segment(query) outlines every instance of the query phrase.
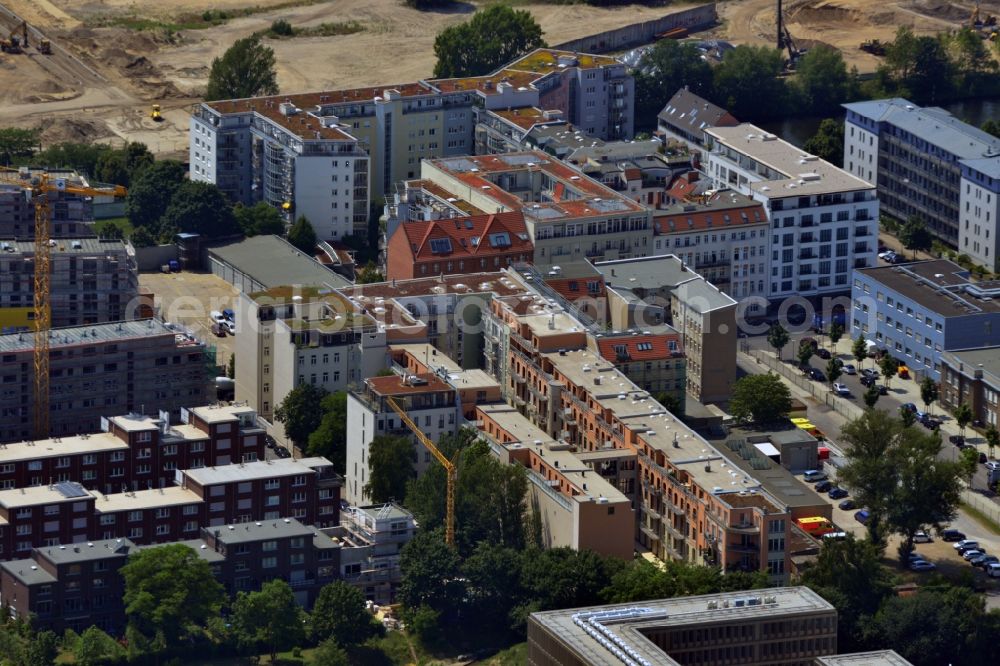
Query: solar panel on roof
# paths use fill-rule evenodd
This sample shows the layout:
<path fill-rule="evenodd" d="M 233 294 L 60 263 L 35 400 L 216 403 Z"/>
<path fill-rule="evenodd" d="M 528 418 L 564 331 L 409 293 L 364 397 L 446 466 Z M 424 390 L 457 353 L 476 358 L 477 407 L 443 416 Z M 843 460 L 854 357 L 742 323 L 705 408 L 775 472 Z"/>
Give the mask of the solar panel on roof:
<path fill-rule="evenodd" d="M 85 497 L 90 494 L 81 486 L 73 482 L 60 482 L 55 484 L 54 489 L 67 498 Z"/>

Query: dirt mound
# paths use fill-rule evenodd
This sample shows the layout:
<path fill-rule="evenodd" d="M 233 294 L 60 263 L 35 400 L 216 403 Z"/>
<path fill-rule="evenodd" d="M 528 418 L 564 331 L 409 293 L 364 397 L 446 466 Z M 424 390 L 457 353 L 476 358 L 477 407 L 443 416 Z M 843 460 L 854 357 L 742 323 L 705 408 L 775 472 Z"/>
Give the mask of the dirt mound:
<path fill-rule="evenodd" d="M 41 144 L 46 145 L 62 142 L 90 142 L 95 140 L 112 136 L 111 132 L 103 121 L 63 117 L 57 117 L 49 120 L 41 128 Z"/>
<path fill-rule="evenodd" d="M 828 0 L 814 0 L 791 8 L 787 12 L 787 20 L 803 24 L 841 25 L 859 23 L 867 20 L 859 10 L 840 6 Z"/>
<path fill-rule="evenodd" d="M 911 10 L 933 18 L 944 20 L 961 22 L 969 19 L 971 12 L 968 8 L 945 1 L 937 0 L 915 0 L 903 6 Z"/>

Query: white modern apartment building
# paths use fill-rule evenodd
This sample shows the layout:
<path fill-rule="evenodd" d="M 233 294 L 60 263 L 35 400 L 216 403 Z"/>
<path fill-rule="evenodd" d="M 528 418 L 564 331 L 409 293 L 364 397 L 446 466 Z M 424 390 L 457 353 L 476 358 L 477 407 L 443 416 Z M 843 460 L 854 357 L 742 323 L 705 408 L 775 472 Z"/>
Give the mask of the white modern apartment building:
<path fill-rule="evenodd" d="M 763 203 L 771 226 L 767 275 L 765 279 L 766 295 L 771 300 L 793 296 L 811 297 L 850 291 L 850 274 L 854 269 L 873 266 L 876 260 L 879 207 L 875 186 L 748 123 L 729 127 L 717 127 L 704 130 L 709 150 L 707 170 L 716 186 L 730 188 Z"/>

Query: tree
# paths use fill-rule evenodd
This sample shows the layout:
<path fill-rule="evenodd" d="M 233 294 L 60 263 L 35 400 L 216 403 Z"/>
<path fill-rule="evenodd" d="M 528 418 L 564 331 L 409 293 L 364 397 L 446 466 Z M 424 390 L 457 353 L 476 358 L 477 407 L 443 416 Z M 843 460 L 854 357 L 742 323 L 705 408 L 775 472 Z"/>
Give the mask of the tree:
<path fill-rule="evenodd" d="M 51 145 L 47 148 L 38 152 L 32 161 L 52 167 L 70 168 L 90 176 L 95 174 L 97 162 L 101 155 L 114 149 L 105 144 L 65 142 Z"/>
<path fill-rule="evenodd" d="M 831 344 L 835 350 L 836 346 L 841 338 L 843 337 L 844 331 L 844 326 L 838 322 L 833 322 L 830 327 L 828 334 Z"/>
<path fill-rule="evenodd" d="M 984 121 L 981 127 L 982 130 L 996 137 L 1000 138 L 1000 121 L 991 118 Z"/>
<path fill-rule="evenodd" d="M 923 379 L 920 386 L 921 399 L 929 412 L 931 405 L 939 398 L 939 391 L 937 383 L 929 376 Z"/>
<path fill-rule="evenodd" d="M 322 414 L 319 424 L 308 437 L 307 453 L 311 456 L 321 456 L 330 459 L 338 473 L 343 474 L 346 470 L 346 446 L 347 394 L 343 391 L 337 391 L 323 397 L 320 405 Z"/>
<path fill-rule="evenodd" d="M 729 410 L 735 418 L 744 422 L 748 421 L 761 425 L 774 422 L 786 417 L 791 408 L 791 396 L 788 388 L 776 374 L 770 373 L 762 375 L 746 375 L 735 382 Z"/>
<path fill-rule="evenodd" d="M 801 368 L 805 368 L 809 367 L 811 359 L 815 353 L 815 348 L 810 344 L 800 344 L 797 354 L 798 361 Z"/>
<path fill-rule="evenodd" d="M 828 118 L 821 121 L 816 133 L 806 141 L 803 147 L 806 151 L 815 155 L 837 166 L 842 166 L 844 143 L 844 123 L 832 118 Z"/>
<path fill-rule="evenodd" d="M 100 666 L 117 663 L 124 660 L 126 653 L 123 647 L 109 635 L 97 627 L 92 625 L 80 635 L 71 649 L 75 657 L 76 663 L 82 666 Z"/>
<path fill-rule="evenodd" d="M 379 271 L 374 261 L 369 261 L 360 272 L 357 277 L 356 282 L 358 284 L 366 284 L 384 282 L 386 277 Z"/>
<path fill-rule="evenodd" d="M 172 160 L 159 160 L 146 168 L 134 178 L 125 200 L 125 212 L 130 222 L 137 231 L 141 226 L 154 236 L 159 235 L 159 221 L 167 209 L 175 192 L 185 181 L 186 171 L 182 163 Z"/>
<path fill-rule="evenodd" d="M 382 625 L 375 621 L 366 608 L 366 599 L 359 589 L 343 581 L 334 581 L 321 589 L 311 615 L 311 632 L 313 640 L 321 642 L 331 639 L 341 646 L 356 645 L 382 633 L 383 629 Z"/>
<path fill-rule="evenodd" d="M 183 232 L 196 233 L 209 238 L 218 238 L 240 233 L 231 205 L 219 188 L 214 184 L 196 181 L 187 181 L 178 188 L 172 196 L 169 204 L 160 221 L 161 241 L 166 231 L 175 229 Z"/>
<path fill-rule="evenodd" d="M 235 379 L 235 367 L 236 357 L 235 353 L 231 353 L 227 365 L 226 376 L 231 379 Z"/>
<path fill-rule="evenodd" d="M 838 476 L 842 484 L 850 488 L 858 505 L 867 507 L 871 515 L 867 525 L 870 541 L 881 544 L 882 534 L 882 522 L 888 510 L 887 505 L 894 490 L 895 479 L 889 454 L 902 428 L 900 422 L 881 410 L 867 410 L 861 417 L 847 423 L 842 429 L 841 437 L 847 464 L 839 471 Z"/>
<path fill-rule="evenodd" d="M 794 83 L 799 92 L 805 106 L 812 113 L 823 113 L 838 106 L 849 99 L 851 90 L 851 80 L 841 52 L 831 47 L 820 45 L 810 49 L 796 64 Z M 841 133 L 844 124 L 840 121 Z"/>
<path fill-rule="evenodd" d="M 146 227 L 142 226 L 135 228 L 131 236 L 130 240 L 135 248 L 140 248 L 151 247 L 157 244 L 157 239 L 150 233 Z"/>
<path fill-rule="evenodd" d="M 0 132 L 0 162 L 8 167 L 15 158 L 31 157 L 39 145 L 40 129 L 2 128 Z"/>
<path fill-rule="evenodd" d="M 1000 445 L 1000 433 L 995 426 L 990 425 L 988 429 L 986 430 L 985 435 L 989 452 L 989 457 L 993 459 L 996 447 Z"/>
<path fill-rule="evenodd" d="M 259 592 L 240 592 L 233 603 L 232 614 L 233 629 L 239 645 L 245 649 L 256 650 L 266 646 L 271 657 L 271 663 L 275 663 L 277 652 L 300 644 L 304 639 L 304 611 L 295 599 L 294 593 L 290 586 L 282 578 L 264 582 Z"/>
<path fill-rule="evenodd" d="M 137 176 L 146 168 L 154 163 L 154 157 L 145 144 L 138 142 L 128 142 L 122 149 L 118 150 L 109 149 L 102 153 L 98 158 L 95 164 L 94 176 L 96 180 L 105 183 L 119 184 L 130 188 L 132 179 Z"/>
<path fill-rule="evenodd" d="M 19 666 L 51 666 L 56 663 L 59 652 L 59 640 L 54 632 L 46 630 L 27 637 L 23 658 Z"/>
<path fill-rule="evenodd" d="M 953 414 L 956 422 L 960 429 L 963 437 L 965 436 L 966 428 L 972 420 L 973 415 L 971 407 L 966 403 L 962 402 L 956 407 Z"/>
<path fill-rule="evenodd" d="M 577 550 L 561 547 L 526 553 L 523 559 L 522 580 L 531 602 L 529 610 L 546 610 L 594 605 L 602 602 L 602 593 L 609 583 L 625 566 L 624 562 L 616 558 L 604 557 L 590 550 Z"/>
<path fill-rule="evenodd" d="M 879 362 L 880 371 L 884 379 L 885 386 L 888 387 L 890 381 L 897 373 L 899 369 L 899 361 L 887 353 Z"/>
<path fill-rule="evenodd" d="M 784 65 L 781 51 L 770 47 L 741 45 L 728 52 L 724 60 L 714 69 L 714 100 L 742 120 L 755 120 L 776 115 L 784 103 L 786 92 L 784 81 L 779 76 Z"/>
<path fill-rule="evenodd" d="M 880 391 L 878 386 L 873 384 L 867 388 L 867 389 L 863 395 L 863 399 L 867 407 L 870 409 L 874 408 L 881 395 Z"/>
<path fill-rule="evenodd" d="M 317 240 L 317 236 L 311 224 L 304 215 L 300 215 L 288 231 L 287 238 L 288 242 L 309 256 L 313 256 L 316 246 Z"/>
<path fill-rule="evenodd" d="M 892 595 L 895 582 L 889 570 L 880 563 L 881 552 L 878 546 L 868 540 L 857 540 L 850 536 L 844 540 L 825 542 L 814 564 L 803 573 L 801 582 L 815 591 L 836 607 L 838 614 L 838 649 L 842 652 L 855 651 L 866 648 L 863 637 L 865 625 L 886 599 Z"/>
<path fill-rule="evenodd" d="M 523 566 L 524 550 L 494 545 L 484 541 L 479 543 L 462 565 L 462 573 L 467 584 L 466 598 L 467 612 L 479 626 L 506 627 L 515 632 L 520 630 L 520 618 L 516 611 L 528 601 L 526 592 L 523 587 L 521 571 Z"/>
<path fill-rule="evenodd" d="M 915 413 L 908 408 L 904 407 L 899 407 L 899 417 L 904 427 L 908 427 L 914 425 L 916 418 Z"/>
<path fill-rule="evenodd" d="M 311 666 L 350 666 L 350 661 L 348 655 L 333 639 L 329 639 L 320 643 L 307 663 Z"/>
<path fill-rule="evenodd" d="M 369 477 L 364 486 L 363 492 L 372 503 L 380 504 L 395 501 L 401 501 L 404 497 L 408 481 L 415 476 L 414 462 L 416 457 L 413 444 L 409 436 L 377 435 L 371 442 L 368 453 Z"/>
<path fill-rule="evenodd" d="M 275 419 L 284 425 L 286 435 L 294 442 L 296 446 L 303 447 L 308 443 L 309 437 L 320 426 L 322 418 L 322 404 L 328 393 L 324 388 L 310 384 L 302 384 L 289 392 L 275 411 Z"/>
<path fill-rule="evenodd" d="M 195 632 L 195 628 L 205 624 L 208 619 L 218 615 L 225 597 L 224 589 L 216 580 L 207 561 L 199 557 L 196 552 L 186 545 L 174 544 L 143 549 L 130 555 L 127 563 L 120 570 L 125 589 L 123 599 L 131 635 L 141 643 L 147 643 L 155 652 L 177 644 Z"/>
<path fill-rule="evenodd" d="M 230 48 L 220 57 L 215 58 L 212 63 L 205 98 L 209 101 L 228 99 L 241 99 L 267 95 L 274 95 L 278 93 L 274 53 L 272 49 L 261 44 L 261 36 L 255 33 L 245 38 L 236 40 Z"/>
<path fill-rule="evenodd" d="M 922 104 L 937 102 L 948 98 L 952 93 L 955 83 L 955 69 L 941 40 L 932 36 L 915 36 L 910 27 L 902 26 L 898 28 L 895 40 L 887 45 L 886 54 L 882 64 L 879 68 L 878 76 L 884 87 L 889 87 L 898 93 Z"/>
<path fill-rule="evenodd" d="M 245 236 L 250 237 L 258 235 L 282 235 L 285 231 L 285 223 L 277 209 L 265 202 L 259 202 L 252 206 L 237 206 L 234 210 L 235 220 Z"/>
<path fill-rule="evenodd" d="M 461 560 L 455 548 L 445 543 L 443 529 L 428 531 L 422 530 L 403 547 L 400 556 L 400 566 L 402 573 L 402 580 L 399 591 L 399 600 L 411 614 L 422 606 L 431 609 L 444 622 L 456 617 L 465 595 L 465 584 L 461 576 Z"/>
<path fill-rule="evenodd" d="M 768 586 L 767 575 L 760 571 L 748 572 L 730 572 L 723 575 L 719 569 L 675 560 L 654 564 L 644 559 L 637 559 L 628 563 L 625 568 L 615 574 L 610 583 L 602 592 L 603 599 L 608 603 L 625 603 L 656 599 L 707 594 L 729 591 L 764 588 Z M 737 574 L 748 573 L 744 577 Z"/>
<path fill-rule="evenodd" d="M 767 338 L 768 344 L 775 349 L 776 354 L 780 361 L 783 348 L 789 343 L 790 337 L 787 330 L 779 323 L 774 323 L 768 331 Z"/>
<path fill-rule="evenodd" d="M 837 357 L 831 357 L 828 361 L 826 366 L 827 380 L 832 386 L 842 374 L 843 363 Z"/>
<path fill-rule="evenodd" d="M 930 250 L 933 239 L 924 222 L 918 217 L 914 216 L 901 226 L 899 233 L 899 239 L 903 246 L 914 254 L 912 256 L 915 260 L 917 251 L 925 252 Z"/>
<path fill-rule="evenodd" d="M 695 94 L 705 97 L 710 96 L 713 76 L 712 69 L 692 43 L 665 39 L 657 42 L 643 57 L 635 74 L 635 119 L 644 127 L 655 127 L 657 115 L 678 90 L 685 87 Z"/>
<path fill-rule="evenodd" d="M 860 333 L 854 341 L 852 347 L 852 354 L 858 365 L 858 370 L 860 371 L 862 364 L 868 357 L 868 346 L 863 335 Z"/>
<path fill-rule="evenodd" d="M 535 49 L 545 46 L 541 29 L 529 11 L 513 9 L 505 5 L 496 4 L 479 11 L 467 22 L 445 28 L 435 39 L 434 50 L 437 60 L 434 71 L 434 78 L 454 78 L 485 75 Z"/>
<path fill-rule="evenodd" d="M 969 447 L 960 450 L 957 460 L 959 467 L 959 477 L 963 479 L 967 485 L 971 486 L 973 477 L 978 468 L 979 460 L 979 453 L 975 448 Z"/>
<path fill-rule="evenodd" d="M 668 411 L 672 414 L 683 419 L 686 407 L 684 398 L 672 393 L 665 391 L 661 391 L 656 394 L 656 401 Z"/>

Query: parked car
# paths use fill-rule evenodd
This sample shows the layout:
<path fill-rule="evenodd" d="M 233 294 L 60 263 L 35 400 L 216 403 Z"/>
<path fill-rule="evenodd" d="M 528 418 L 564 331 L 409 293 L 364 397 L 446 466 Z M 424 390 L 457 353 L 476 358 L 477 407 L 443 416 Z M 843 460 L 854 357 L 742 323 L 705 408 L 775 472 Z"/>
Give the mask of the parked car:
<path fill-rule="evenodd" d="M 907 366 L 903 365 L 899 367 L 897 373 L 900 379 L 910 379 L 910 372 Z"/>
<path fill-rule="evenodd" d="M 982 452 L 979 452 L 978 457 L 980 465 L 981 464 L 988 464 L 988 459 L 986 454 Z"/>
<path fill-rule="evenodd" d="M 919 411 L 914 403 L 903 403 L 900 408 L 905 409 L 912 412 L 916 414 Z"/>
<path fill-rule="evenodd" d="M 265 434 L 265 447 L 274 449 L 277 445 L 277 443 L 273 436 L 269 435 L 270 434 Z"/>
<path fill-rule="evenodd" d="M 227 332 L 227 328 L 224 323 L 214 322 L 211 325 L 211 330 L 214 335 L 218 337 L 226 337 Z"/>
<path fill-rule="evenodd" d="M 975 559 L 971 562 L 974 567 L 981 568 L 984 570 L 991 564 L 1000 563 L 1000 557 L 992 555 L 987 555 L 983 557 Z"/>
<path fill-rule="evenodd" d="M 940 428 L 942 422 L 938 419 L 930 415 L 926 415 L 918 421 L 926 428 L 930 430 L 936 430 Z"/>
<path fill-rule="evenodd" d="M 987 575 L 991 577 L 1000 577 L 1000 563 L 994 563 L 986 566 L 985 569 Z"/>
<path fill-rule="evenodd" d="M 1000 462 L 996 461 L 989 461 L 985 463 L 986 469 L 992 471 L 1000 469 Z"/>
<path fill-rule="evenodd" d="M 808 470 L 804 472 L 803 477 L 806 482 L 814 482 L 826 480 L 827 478 L 826 474 L 820 470 Z"/>
<path fill-rule="evenodd" d="M 919 572 L 935 570 L 936 566 L 934 563 L 923 560 L 917 560 L 910 563 L 910 570 L 915 572 Z"/>
<path fill-rule="evenodd" d="M 933 541 L 932 537 L 925 531 L 921 530 L 921 531 L 916 532 L 913 539 L 915 543 L 929 543 Z"/>
<path fill-rule="evenodd" d="M 960 553 L 973 549 L 978 549 L 979 545 L 978 541 L 971 539 L 962 539 L 953 545 L 953 548 Z"/>
<path fill-rule="evenodd" d="M 276 446 L 274 449 L 275 454 L 280 458 L 290 458 L 291 454 L 287 449 L 281 446 Z"/>
<path fill-rule="evenodd" d="M 870 368 L 865 368 L 860 371 L 861 376 L 866 377 L 872 377 L 877 379 L 881 375 L 877 370 Z"/>
<path fill-rule="evenodd" d="M 850 390 L 848 386 L 844 384 L 840 383 L 834 383 L 833 388 L 833 392 L 840 396 L 845 397 L 850 395 Z"/>
<path fill-rule="evenodd" d="M 223 327 L 229 335 L 236 335 L 236 327 L 235 322 L 230 320 L 226 320 L 222 325 Z"/>
<path fill-rule="evenodd" d="M 816 368 L 809 368 L 806 372 L 807 376 L 816 381 L 825 382 L 826 380 L 826 375 L 820 370 Z"/>
<path fill-rule="evenodd" d="M 231 309 L 227 308 L 222 310 L 223 317 L 229 321 L 235 321 L 235 312 Z"/>
<path fill-rule="evenodd" d="M 950 529 L 946 529 L 941 532 L 941 539 L 946 542 L 960 542 L 966 539 L 966 535 L 958 530 Z"/>
<path fill-rule="evenodd" d="M 957 446 L 962 446 L 965 442 L 965 438 L 961 435 L 951 435 L 948 439 L 950 443 L 951 443 Z"/>
<path fill-rule="evenodd" d="M 817 493 L 824 493 L 828 491 L 833 488 L 833 484 L 828 480 L 824 480 L 815 484 L 814 489 Z"/>
<path fill-rule="evenodd" d="M 985 551 L 983 551 L 977 548 L 971 548 L 960 553 L 966 561 L 971 561 L 977 557 L 981 555 L 986 555 Z"/>
<path fill-rule="evenodd" d="M 209 315 L 210 320 L 214 323 L 223 324 L 226 320 L 226 319 L 221 312 L 217 311 L 211 311 Z"/>
<path fill-rule="evenodd" d="M 821 359 L 825 360 L 829 360 L 831 357 L 831 352 L 824 348 L 820 348 L 816 350 L 815 355 Z"/>
<path fill-rule="evenodd" d="M 848 491 L 842 488 L 834 486 L 828 490 L 828 496 L 832 499 L 840 499 L 845 498 L 849 495 Z"/>
<path fill-rule="evenodd" d="M 863 525 L 867 523 L 871 516 L 868 510 L 863 509 L 858 511 L 854 514 L 855 521 L 856 520 Z"/>
<path fill-rule="evenodd" d="M 836 531 L 827 533 L 822 536 L 823 540 L 826 541 L 845 540 L 848 536 L 846 532 L 840 531 Z"/>
<path fill-rule="evenodd" d="M 896 256 L 895 252 L 891 250 L 886 250 L 878 253 L 878 258 L 891 263 L 892 258 Z"/>
<path fill-rule="evenodd" d="M 857 371 L 855 365 L 851 364 L 846 364 L 842 366 L 842 372 L 846 375 L 856 375 Z"/>
<path fill-rule="evenodd" d="M 848 511 L 854 509 L 856 505 L 853 499 L 847 499 L 839 503 L 838 507 L 842 510 Z"/>

